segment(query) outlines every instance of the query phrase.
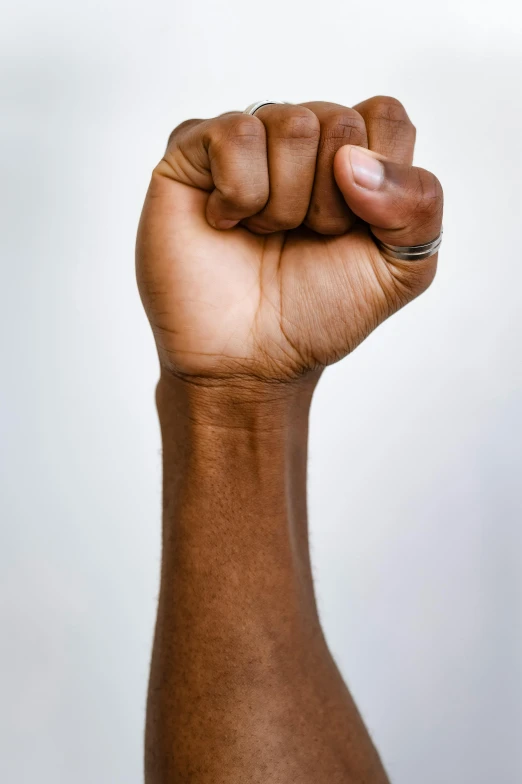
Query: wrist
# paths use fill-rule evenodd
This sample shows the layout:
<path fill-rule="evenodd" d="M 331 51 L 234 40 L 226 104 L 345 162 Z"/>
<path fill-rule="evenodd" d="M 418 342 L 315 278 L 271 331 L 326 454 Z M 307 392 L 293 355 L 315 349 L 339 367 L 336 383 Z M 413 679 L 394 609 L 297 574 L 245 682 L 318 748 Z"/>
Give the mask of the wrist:
<path fill-rule="evenodd" d="M 266 436 L 283 432 L 292 427 L 298 427 L 307 421 L 313 392 L 321 373 L 312 373 L 292 382 L 275 382 L 246 379 L 233 380 L 181 378 L 163 368 L 156 389 L 156 404 L 161 425 L 174 422 L 185 430 L 206 431 L 227 431 L 231 434 L 243 431 Z"/>

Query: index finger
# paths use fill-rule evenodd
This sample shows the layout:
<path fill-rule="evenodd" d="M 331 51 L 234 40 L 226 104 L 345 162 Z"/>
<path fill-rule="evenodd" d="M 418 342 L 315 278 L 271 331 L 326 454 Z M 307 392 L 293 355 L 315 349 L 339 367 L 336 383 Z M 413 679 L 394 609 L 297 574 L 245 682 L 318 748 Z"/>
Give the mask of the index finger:
<path fill-rule="evenodd" d="M 265 127 L 259 118 L 238 112 L 229 112 L 209 120 L 190 120 L 178 126 L 170 136 L 168 146 L 162 161 L 155 169 L 158 173 L 183 184 L 211 192 L 206 207 L 206 218 L 213 227 L 228 228 L 241 220 L 257 213 L 268 202 L 269 190 Z"/>

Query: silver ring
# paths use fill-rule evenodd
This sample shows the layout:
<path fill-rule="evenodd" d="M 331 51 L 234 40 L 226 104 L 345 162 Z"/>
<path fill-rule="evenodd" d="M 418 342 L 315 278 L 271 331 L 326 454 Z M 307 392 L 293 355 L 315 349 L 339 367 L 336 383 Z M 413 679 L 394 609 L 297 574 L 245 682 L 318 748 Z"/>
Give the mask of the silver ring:
<path fill-rule="evenodd" d="M 398 246 L 389 244 L 382 241 L 372 234 L 373 238 L 377 245 L 383 256 L 404 261 L 419 261 L 428 258 L 438 252 L 440 246 L 442 242 L 443 229 L 441 227 L 441 231 L 437 238 L 427 243 L 414 246 Z"/>
<path fill-rule="evenodd" d="M 279 104 L 285 104 L 289 102 L 281 101 L 262 100 L 253 103 L 248 106 L 243 112 L 245 114 L 254 115 L 256 111 L 266 105 Z"/>

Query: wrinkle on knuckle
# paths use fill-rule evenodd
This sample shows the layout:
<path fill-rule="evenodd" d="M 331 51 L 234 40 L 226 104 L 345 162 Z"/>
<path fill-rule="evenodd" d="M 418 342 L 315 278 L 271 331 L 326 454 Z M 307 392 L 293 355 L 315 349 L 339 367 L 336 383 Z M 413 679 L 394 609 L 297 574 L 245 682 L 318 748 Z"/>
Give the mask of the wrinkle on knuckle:
<path fill-rule="evenodd" d="M 370 100 L 368 108 L 368 112 L 370 119 L 378 122 L 396 125 L 414 132 L 415 129 L 403 105 L 399 100 L 389 96 L 377 96 Z"/>
<path fill-rule="evenodd" d="M 257 143 L 264 138 L 264 129 L 263 125 L 257 118 L 246 115 L 240 115 L 229 120 L 226 131 L 223 138 L 223 142 L 227 142 L 240 145 L 249 145 Z"/>
<path fill-rule="evenodd" d="M 319 139 L 320 133 L 320 122 L 316 115 L 310 110 L 304 108 L 294 109 L 282 118 L 281 122 L 283 135 L 288 138 L 305 140 L 314 143 Z"/>
<path fill-rule="evenodd" d="M 415 179 L 413 191 L 413 199 L 411 212 L 420 219 L 425 219 L 430 222 L 442 212 L 443 200 L 443 194 L 442 187 L 437 177 L 433 174 L 423 169 L 413 169 Z"/>
<path fill-rule="evenodd" d="M 358 144 L 362 141 L 366 141 L 366 131 L 364 121 L 361 116 L 354 112 L 336 112 L 329 116 L 324 132 L 325 141 L 329 142 L 342 140 L 346 143 L 353 144 Z"/>

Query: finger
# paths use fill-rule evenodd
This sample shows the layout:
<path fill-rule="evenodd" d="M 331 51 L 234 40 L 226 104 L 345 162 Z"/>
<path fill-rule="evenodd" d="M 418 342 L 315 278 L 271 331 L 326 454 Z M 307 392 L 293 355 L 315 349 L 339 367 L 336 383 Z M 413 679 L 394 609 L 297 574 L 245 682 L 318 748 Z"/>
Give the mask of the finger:
<path fill-rule="evenodd" d="M 249 229 L 257 233 L 266 233 L 292 229 L 302 224 L 307 212 L 313 185 L 320 132 L 319 120 L 311 110 L 299 105 L 285 105 L 275 104 L 262 107 L 255 115 L 264 125 L 266 132 L 270 191 L 267 203 L 257 215 L 242 222 Z"/>
<path fill-rule="evenodd" d="M 385 96 L 376 96 L 354 106 L 354 109 L 364 118 L 368 136 L 368 148 L 398 163 L 412 165 L 416 134 L 416 130 L 402 104 L 396 99 Z"/>
<path fill-rule="evenodd" d="M 206 207 L 207 220 L 214 227 L 224 229 L 229 228 L 241 220 L 259 212 L 268 200 L 269 190 L 265 129 L 263 123 L 256 117 L 237 112 L 231 112 L 209 120 L 184 122 L 171 134 L 167 150 L 158 170 L 165 164 L 168 168 L 167 175 L 185 184 L 211 192 Z"/>
<path fill-rule="evenodd" d="M 347 203 L 356 215 L 369 224 L 375 236 L 389 244 L 411 246 L 430 242 L 440 234 L 442 222 L 443 200 L 442 188 L 437 178 L 427 170 L 398 163 L 365 148 L 350 145 L 340 148 L 334 160 L 335 177 Z"/>
<path fill-rule="evenodd" d="M 348 231 L 355 221 L 355 217 L 347 205 L 335 180 L 333 172 L 333 160 L 338 149 L 346 143 L 368 147 L 368 142 L 364 118 L 356 110 L 334 103 L 315 101 L 302 104 L 318 116 L 320 127 L 320 139 L 318 149 L 315 176 L 311 198 L 304 223 L 314 231 L 321 234 L 342 234 Z"/>

